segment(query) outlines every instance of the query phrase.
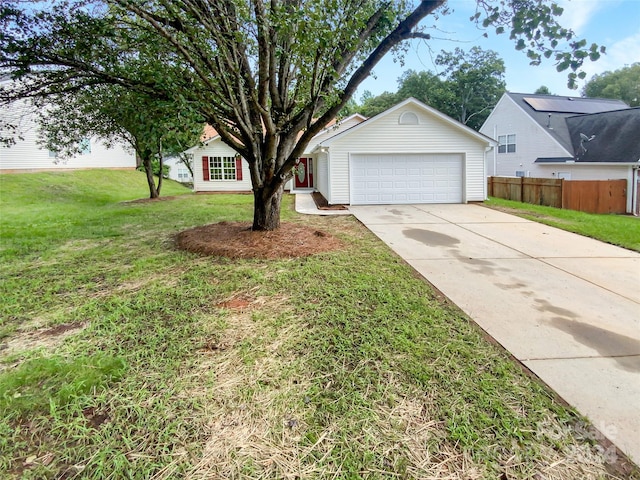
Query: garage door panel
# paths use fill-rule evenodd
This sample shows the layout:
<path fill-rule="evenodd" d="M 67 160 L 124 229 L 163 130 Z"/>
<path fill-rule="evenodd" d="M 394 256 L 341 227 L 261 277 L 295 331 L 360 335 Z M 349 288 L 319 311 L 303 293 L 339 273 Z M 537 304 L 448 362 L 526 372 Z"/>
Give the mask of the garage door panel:
<path fill-rule="evenodd" d="M 461 203 L 463 199 L 463 154 L 418 154 L 414 155 L 351 155 L 351 204 L 431 203 Z"/>

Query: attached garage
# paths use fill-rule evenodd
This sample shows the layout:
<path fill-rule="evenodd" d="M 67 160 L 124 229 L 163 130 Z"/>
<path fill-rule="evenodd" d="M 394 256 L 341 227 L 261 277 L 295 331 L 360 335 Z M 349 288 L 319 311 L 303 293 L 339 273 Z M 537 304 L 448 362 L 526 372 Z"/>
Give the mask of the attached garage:
<path fill-rule="evenodd" d="M 463 187 L 463 154 L 392 154 L 372 155 L 352 154 L 350 160 L 351 193 L 350 204 L 354 205 L 375 204 L 451 203 L 460 203 L 464 202 Z"/>
<path fill-rule="evenodd" d="M 330 204 L 350 204 L 357 205 L 429 203 L 465 203 L 471 201 L 482 201 L 486 199 L 486 178 L 485 174 L 486 154 L 498 143 L 493 140 L 450 118 L 438 111 L 414 99 L 410 98 L 380 114 L 319 143 L 314 151 L 318 156 L 319 168 L 327 172 L 328 181 L 317 184 L 317 188 Z"/>

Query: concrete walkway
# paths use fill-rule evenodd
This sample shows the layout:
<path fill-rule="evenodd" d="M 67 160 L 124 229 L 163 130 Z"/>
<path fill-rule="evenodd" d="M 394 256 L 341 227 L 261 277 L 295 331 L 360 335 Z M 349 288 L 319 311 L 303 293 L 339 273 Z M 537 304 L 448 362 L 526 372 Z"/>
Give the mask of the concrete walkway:
<path fill-rule="evenodd" d="M 299 213 L 311 215 L 351 215 L 352 213 L 348 210 L 322 210 L 318 209 L 310 193 L 295 193 L 295 210 Z"/>
<path fill-rule="evenodd" d="M 636 464 L 640 464 L 640 254 L 477 205 L 407 205 L 401 206 L 353 206 L 349 211 L 483 328 L 489 334 L 582 414 L 589 418 L 596 428 L 631 458 Z"/>

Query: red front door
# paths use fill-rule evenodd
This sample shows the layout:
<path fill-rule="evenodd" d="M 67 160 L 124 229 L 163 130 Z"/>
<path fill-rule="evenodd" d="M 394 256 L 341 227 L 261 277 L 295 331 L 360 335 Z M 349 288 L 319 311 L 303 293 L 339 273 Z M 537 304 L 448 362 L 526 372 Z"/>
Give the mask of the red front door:
<path fill-rule="evenodd" d="M 313 164 L 311 158 L 299 158 L 296 165 L 295 176 L 294 175 L 295 180 L 294 182 L 295 188 L 313 188 Z"/>

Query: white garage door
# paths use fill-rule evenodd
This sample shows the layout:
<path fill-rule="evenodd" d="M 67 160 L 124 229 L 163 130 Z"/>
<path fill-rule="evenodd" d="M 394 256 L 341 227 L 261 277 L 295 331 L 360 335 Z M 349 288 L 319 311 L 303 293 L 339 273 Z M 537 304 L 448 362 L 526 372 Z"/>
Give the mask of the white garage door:
<path fill-rule="evenodd" d="M 463 203 L 463 154 L 385 154 L 383 155 L 351 155 L 350 160 L 351 187 L 350 198 L 352 205 L 375 204 L 445 203 Z"/>

